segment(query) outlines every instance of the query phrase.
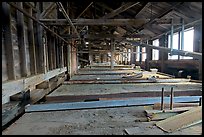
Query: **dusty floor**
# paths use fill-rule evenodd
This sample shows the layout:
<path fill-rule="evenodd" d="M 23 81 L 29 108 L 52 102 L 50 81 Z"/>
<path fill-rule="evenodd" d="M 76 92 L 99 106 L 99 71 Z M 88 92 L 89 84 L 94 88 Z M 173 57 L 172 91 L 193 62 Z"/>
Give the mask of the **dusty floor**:
<path fill-rule="evenodd" d="M 1 133 L 4 135 L 10 135 L 19 134 L 26 135 L 30 134 L 35 135 L 127 135 L 124 129 L 126 128 L 137 127 L 138 132 L 134 134 L 145 135 L 145 134 L 152 135 L 163 135 L 167 134 L 190 135 L 200 135 L 202 132 L 202 124 L 198 124 L 194 126 L 172 133 L 166 133 L 152 124 L 156 122 L 135 122 L 135 119 L 142 117 L 145 117 L 144 109 L 143 105 L 139 107 L 127 107 L 109 108 L 99 109 L 79 110 L 44 112 L 26 113 L 18 120 L 14 123 L 8 128 Z"/>
<path fill-rule="evenodd" d="M 163 86 L 165 91 L 170 91 L 171 87 L 173 87 L 175 91 L 178 90 L 188 90 L 195 89 L 202 90 L 202 83 L 201 83 L 183 82 L 185 83 L 179 82 L 181 83 L 156 83 L 158 84 L 152 83 L 148 83 L 130 84 L 79 84 L 67 85 L 63 85 L 58 88 L 50 94 L 47 96 L 52 96 L 71 95 L 85 95 L 104 94 L 125 93 L 134 92 L 154 91 L 161 91 L 161 90 Z"/>

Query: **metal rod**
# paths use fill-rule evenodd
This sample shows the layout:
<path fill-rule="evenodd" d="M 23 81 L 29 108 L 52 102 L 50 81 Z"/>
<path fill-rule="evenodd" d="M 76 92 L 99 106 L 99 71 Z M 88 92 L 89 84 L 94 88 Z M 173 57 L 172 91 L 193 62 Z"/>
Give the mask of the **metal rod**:
<path fill-rule="evenodd" d="M 81 39 L 79 34 L 73 24 L 71 20 L 67 14 L 62 4 L 60 3 L 62 2 L 56 2 L 56 3 L 61 10 L 63 14 L 71 26 L 73 28 L 79 39 Z"/>
<path fill-rule="evenodd" d="M 38 23 L 42 26 L 47 30 L 51 32 L 52 33 L 65 42 L 65 43 L 69 44 L 71 44 L 59 35 L 50 29 L 41 22 L 37 20 L 37 19 L 33 17 L 28 13 L 24 11 L 24 10 L 20 8 L 16 5 L 10 2 L 7 2 L 7 3 L 21 12 L 25 14 L 23 15 L 25 15 Z"/>
<path fill-rule="evenodd" d="M 162 88 L 161 103 L 161 110 L 164 110 L 164 88 Z"/>
<path fill-rule="evenodd" d="M 184 19 L 182 17 L 182 23 L 181 36 L 181 50 L 185 49 L 184 48 Z"/>
<path fill-rule="evenodd" d="M 171 91 L 170 100 L 170 110 L 174 109 L 173 108 L 173 99 L 174 95 L 173 91 L 173 87 L 171 87 Z"/>
<path fill-rule="evenodd" d="M 199 102 L 199 106 L 202 106 L 202 97 L 200 97 Z"/>
<path fill-rule="evenodd" d="M 173 28 L 174 30 L 173 25 L 173 18 L 171 21 L 171 30 L 170 43 L 170 48 L 172 52 L 173 46 Z"/>

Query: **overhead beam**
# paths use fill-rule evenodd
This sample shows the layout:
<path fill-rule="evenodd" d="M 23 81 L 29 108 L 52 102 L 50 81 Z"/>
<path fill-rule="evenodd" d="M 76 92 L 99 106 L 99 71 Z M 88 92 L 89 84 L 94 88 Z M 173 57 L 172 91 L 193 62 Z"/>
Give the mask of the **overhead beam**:
<path fill-rule="evenodd" d="M 120 7 L 112 11 L 111 13 L 107 14 L 101 18 L 111 18 L 119 14 L 120 13 L 121 13 L 136 5 L 140 3 L 141 2 L 135 2 L 137 3 L 133 2 L 130 2 L 126 3 Z"/>
<path fill-rule="evenodd" d="M 84 25 L 82 26 L 89 25 L 103 25 L 120 26 L 133 25 L 137 27 L 149 21 L 151 19 L 73 19 L 70 21 L 74 24 L 72 25 Z M 40 21 L 45 23 L 47 25 L 68 25 L 66 19 L 40 19 Z"/>
<path fill-rule="evenodd" d="M 54 9 L 55 7 L 56 9 L 56 4 L 53 2 L 51 2 L 50 5 L 48 5 L 46 9 L 40 14 L 40 18 L 44 18 L 48 16 Z"/>
<path fill-rule="evenodd" d="M 94 3 L 92 2 L 80 13 L 77 17 L 77 19 L 82 15 L 83 15 L 86 10 Z"/>
<path fill-rule="evenodd" d="M 156 49 L 160 51 L 171 53 L 173 55 L 189 56 L 192 57 L 199 59 L 202 58 L 202 53 L 194 52 L 180 50 L 174 49 L 171 50 L 170 48 L 157 46 L 147 44 L 143 43 L 140 43 L 135 41 L 125 40 L 128 42 L 134 45 L 135 46 L 139 46 L 146 47 L 152 49 Z"/>

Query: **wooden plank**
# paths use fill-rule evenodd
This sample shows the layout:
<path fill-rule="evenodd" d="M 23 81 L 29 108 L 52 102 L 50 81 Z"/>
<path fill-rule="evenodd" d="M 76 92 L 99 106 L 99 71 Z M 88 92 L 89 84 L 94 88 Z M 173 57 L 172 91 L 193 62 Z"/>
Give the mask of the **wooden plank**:
<path fill-rule="evenodd" d="M 30 77 L 25 78 L 14 81 L 10 81 L 8 82 L 2 83 L 2 104 L 6 103 L 10 101 L 10 96 L 11 96 L 25 90 L 26 89 L 41 83 L 42 82 L 46 80 L 48 80 L 53 77 L 64 72 L 66 72 L 66 67 L 62 68 L 61 68 L 50 71 L 44 74 L 41 74 Z"/>
<path fill-rule="evenodd" d="M 41 99 L 46 95 L 46 90 L 44 89 L 33 89 L 35 90 L 31 90 L 30 93 L 30 103 L 33 104 L 40 100 Z"/>
<path fill-rule="evenodd" d="M 2 106 L 2 128 L 5 128 L 7 124 L 17 116 L 23 113 L 24 106 L 22 105 L 21 101 L 14 101 L 7 103 L 3 105 Z"/>
<path fill-rule="evenodd" d="M 83 101 L 89 99 L 109 100 L 114 100 L 127 99 L 133 97 L 160 97 L 161 95 L 161 91 L 147 91 L 143 92 L 135 92 L 123 93 L 101 94 L 103 93 L 99 94 L 83 95 L 50 95 L 46 96 L 46 101 L 53 102 L 64 102 L 79 101 Z M 202 95 L 202 92 L 198 90 L 187 90 L 185 91 L 175 91 L 175 96 L 198 96 Z M 167 96 L 171 93 L 168 91 L 167 91 L 165 92 L 165 96 Z M 191 103 L 193 107 L 194 106 L 198 106 L 198 102 L 197 105 Z M 176 106 L 176 107 L 178 106 L 174 103 Z M 168 105 L 167 107 L 169 107 Z"/>
<path fill-rule="evenodd" d="M 127 78 L 123 79 L 119 79 L 101 80 L 100 79 L 98 80 L 70 80 L 64 83 L 65 84 L 89 84 L 87 83 L 96 84 L 114 84 L 129 83 L 173 83 L 188 82 L 191 80 L 189 79 L 180 79 L 176 78 L 172 79 L 174 78 L 170 79 L 156 79 L 155 81 L 148 79 L 150 80 L 142 79 L 134 79 Z"/>
<path fill-rule="evenodd" d="M 7 71 L 8 79 L 14 79 L 16 78 L 15 74 L 14 61 L 14 53 L 12 41 L 11 23 L 11 12 L 10 7 L 6 2 L 2 2 L 2 17 L 4 20 L 2 23 L 2 27 L 5 40 L 4 38 L 4 40 L 5 44 L 4 42 L 5 50 L 6 58 L 7 64 L 6 62 L 7 67 Z"/>
<path fill-rule="evenodd" d="M 190 107 L 197 106 L 200 104 L 196 103 L 174 103 L 173 106 L 174 104 L 174 108 L 181 107 Z M 156 110 L 160 109 L 161 105 L 161 103 L 156 103 L 153 105 L 153 109 L 157 109 Z M 164 109 L 166 109 L 170 107 L 170 104 L 169 103 L 165 103 L 164 105 Z"/>
<path fill-rule="evenodd" d="M 47 104 L 33 105 L 26 106 L 25 112 L 31 112 L 50 111 L 54 111 L 65 110 L 82 109 L 101 108 L 114 107 L 131 106 L 150 105 L 151 105 L 160 100 L 160 97 L 154 97 L 152 98 L 140 98 L 125 100 L 115 100 L 109 101 L 111 100 L 100 101 L 84 102 L 66 103 Z M 174 98 L 174 102 L 179 102 L 194 101 L 198 101 L 200 97 L 201 96 L 186 96 L 184 97 L 176 97 Z M 164 97 L 165 102 L 166 101 L 169 100 L 169 97 Z"/>
<path fill-rule="evenodd" d="M 21 75 L 23 77 L 25 77 L 29 74 L 27 74 L 28 72 L 27 63 L 28 65 L 27 61 L 28 62 L 26 57 L 27 56 L 25 55 L 29 53 L 26 53 L 26 51 L 25 39 L 24 35 L 25 35 L 24 31 L 25 33 L 24 28 L 25 30 L 24 26 L 25 22 L 24 24 L 24 17 L 23 13 L 22 13 L 18 11 L 17 12 L 17 31 L 18 39 L 18 43 L 20 58 Z M 18 2 L 17 5 L 18 6 L 23 9 L 23 4 L 22 2 Z"/>
<path fill-rule="evenodd" d="M 202 106 L 198 106 L 198 107 L 193 108 L 190 110 L 181 114 L 179 114 L 177 115 L 166 119 L 158 122 L 157 121 L 156 126 L 167 132 L 173 132 L 177 130 L 181 129 L 190 125 L 193 125 L 195 123 L 202 122 Z"/>

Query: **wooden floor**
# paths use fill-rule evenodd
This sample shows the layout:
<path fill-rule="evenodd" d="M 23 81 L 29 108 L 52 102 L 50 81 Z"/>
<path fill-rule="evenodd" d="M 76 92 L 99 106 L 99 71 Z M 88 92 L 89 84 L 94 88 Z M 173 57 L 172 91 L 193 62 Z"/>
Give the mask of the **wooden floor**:
<path fill-rule="evenodd" d="M 202 134 L 202 125 L 200 124 L 194 126 L 187 129 L 180 130 L 173 133 L 166 133 L 154 126 L 154 122 L 135 122 L 135 119 L 145 117 L 144 112 L 144 106 L 132 106 L 130 107 L 104 108 L 98 109 L 70 110 L 62 111 L 40 112 L 36 112 L 26 113 L 18 120 L 8 128 L 1 133 L 6 135 L 15 134 L 32 134 L 37 135 L 41 134 L 60 135 L 69 135 L 73 134 L 78 135 L 82 135 L 86 134 L 91 135 L 97 134 L 102 135 L 126 135 L 125 128 L 137 127 L 141 130 L 134 134 L 140 134 L 155 135 L 159 134 L 163 135 L 170 134 L 177 134 L 181 135 L 190 134 Z M 194 96 L 198 95 L 202 95 L 202 83 L 191 82 L 184 80 L 182 80 L 170 83 L 169 82 L 159 83 L 137 83 L 115 84 L 64 84 L 55 90 L 50 94 L 46 96 L 47 102 L 44 103 L 63 102 L 63 97 L 67 102 L 78 101 L 86 101 L 83 99 L 92 99 L 92 97 L 96 97 L 110 100 L 114 100 L 122 98 L 128 98 L 138 96 L 144 96 L 151 95 L 160 97 L 161 89 L 164 88 L 166 93 L 165 96 L 169 96 L 170 90 L 173 86 L 176 96 L 181 96 L 185 94 Z M 88 68 L 79 70 L 77 75 L 74 75 L 70 80 L 106 80 L 123 79 L 122 77 L 131 74 L 135 74 L 141 72 L 141 71 L 133 69 L 123 70 L 111 70 L 98 68 L 98 71 L 96 67 L 91 69 Z M 143 77 L 137 79 L 147 79 L 148 77 L 155 76 L 160 77 L 157 79 L 163 79 L 170 80 L 173 78 L 167 75 L 158 73 L 152 72 L 143 71 Z M 78 98 L 80 100 L 73 100 Z"/>

